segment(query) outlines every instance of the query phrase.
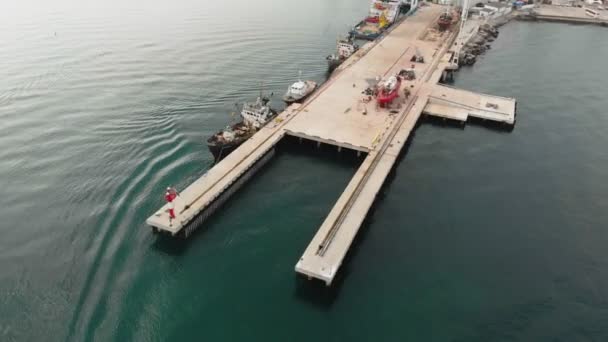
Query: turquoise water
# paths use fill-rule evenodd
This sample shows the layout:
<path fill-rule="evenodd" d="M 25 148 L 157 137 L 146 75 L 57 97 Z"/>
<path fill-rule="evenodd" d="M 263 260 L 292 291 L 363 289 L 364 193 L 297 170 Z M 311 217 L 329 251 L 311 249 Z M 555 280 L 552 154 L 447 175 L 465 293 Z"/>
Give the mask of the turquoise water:
<path fill-rule="evenodd" d="M 235 103 L 253 98 L 262 79 L 268 90 L 280 95 L 301 69 L 305 76 L 322 82 L 326 65 L 323 57 L 332 52 L 336 36 L 365 15 L 368 1 L 264 1 L 258 2 L 165 1 L 100 2 L 63 0 L 44 3 L 32 1 L 0 4 L 0 177 L 6 195 L 0 198 L 0 341 L 127 341 L 160 340 L 293 341 L 319 339 L 334 341 L 603 341 L 608 339 L 608 276 L 607 267 L 608 223 L 608 149 L 604 58 L 608 53 L 604 27 L 512 22 L 503 28 L 492 48 L 474 67 L 458 72 L 455 86 L 518 98 L 518 123 L 511 133 L 476 125 L 459 128 L 422 123 L 381 195 L 341 273 L 340 281 L 331 290 L 295 277 L 293 266 L 357 167 L 355 162 L 334 152 L 288 146 L 210 222 L 186 244 L 157 239 L 142 222 L 162 203 L 162 189 L 170 183 L 182 189 L 212 166 L 203 138 L 227 124 Z"/>

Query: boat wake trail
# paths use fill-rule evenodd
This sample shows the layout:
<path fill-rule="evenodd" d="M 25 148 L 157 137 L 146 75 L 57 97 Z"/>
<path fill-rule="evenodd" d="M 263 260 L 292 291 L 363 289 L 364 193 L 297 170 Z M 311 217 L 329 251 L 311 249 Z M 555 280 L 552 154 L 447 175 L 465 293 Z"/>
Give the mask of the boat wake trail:
<path fill-rule="evenodd" d="M 165 110 L 159 110 L 156 115 L 140 117 L 124 122 L 107 122 L 98 129 L 110 142 L 119 135 L 128 137 L 113 145 L 106 152 L 118 154 L 123 158 L 112 158 L 123 161 L 118 163 L 119 170 L 115 167 L 104 168 L 103 173 L 118 175 L 113 184 L 107 184 L 114 189 L 105 199 L 110 204 L 101 214 L 101 224 L 96 233 L 92 234 L 85 247 L 90 264 L 69 325 L 67 340 L 87 340 L 92 339 L 98 326 L 103 321 L 109 310 L 109 301 L 114 302 L 112 297 L 124 292 L 115 290 L 126 285 L 123 280 L 117 283 L 116 279 L 124 275 L 127 262 L 137 262 L 132 253 L 145 250 L 141 248 L 127 248 L 140 230 L 133 229 L 140 226 L 140 220 L 137 216 L 138 207 L 143 201 L 142 193 L 150 193 L 150 189 L 158 182 L 158 178 L 188 161 L 187 152 L 189 143 L 185 136 L 177 131 L 174 116 Z M 120 303 L 125 298 L 117 298 L 115 302 Z"/>

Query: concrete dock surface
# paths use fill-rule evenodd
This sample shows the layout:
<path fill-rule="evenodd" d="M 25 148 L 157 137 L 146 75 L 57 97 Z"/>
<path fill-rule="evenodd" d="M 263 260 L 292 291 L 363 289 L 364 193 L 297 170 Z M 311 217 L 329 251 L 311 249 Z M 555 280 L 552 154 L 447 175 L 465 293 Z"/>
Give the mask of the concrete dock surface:
<path fill-rule="evenodd" d="M 309 139 L 366 152 L 372 149 L 376 137 L 389 125 L 394 116 L 388 115 L 386 109 L 376 107 L 375 101 L 364 103 L 365 96 L 361 93 L 367 88 L 373 86 L 377 76 L 385 78 L 411 66 L 410 59 L 417 49 L 429 59 L 436 51 L 439 42 L 418 40 L 444 8 L 437 5 L 425 8 L 397 27 L 364 56 L 348 69 L 342 71 L 329 81 L 333 84 L 321 94 L 302 111 L 285 128 L 289 134 Z M 430 64 L 415 64 L 416 74 L 422 74 Z"/>
<path fill-rule="evenodd" d="M 427 114 L 443 118 L 461 121 L 467 121 L 469 116 L 490 121 L 506 123 L 511 125 L 515 123 L 515 117 L 516 103 L 515 99 L 479 93 L 455 88 L 443 85 L 436 85 L 433 89 L 424 111 Z"/>

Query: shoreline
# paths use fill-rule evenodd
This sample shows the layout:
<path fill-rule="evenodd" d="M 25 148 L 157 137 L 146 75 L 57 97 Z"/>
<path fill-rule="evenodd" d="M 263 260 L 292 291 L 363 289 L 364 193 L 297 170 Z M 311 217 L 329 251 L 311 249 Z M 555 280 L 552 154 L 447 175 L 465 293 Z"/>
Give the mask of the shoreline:
<path fill-rule="evenodd" d="M 606 27 L 608 27 L 608 20 L 604 20 L 589 18 L 581 18 L 568 16 L 564 16 L 542 15 L 531 13 L 522 13 L 515 16 L 511 19 L 522 21 L 541 22 L 552 22 L 568 24 L 581 25 L 596 25 Z"/>
<path fill-rule="evenodd" d="M 537 21 L 558 22 L 574 24 L 590 24 L 604 26 L 608 26 L 608 15 L 606 15 L 604 10 L 596 10 L 592 7 L 578 7 L 568 6 L 546 5 L 539 5 L 539 6 L 532 8 L 528 11 L 518 11 L 515 19 L 525 21 Z M 596 17 L 591 17 L 587 10 L 591 10 L 596 13 Z"/>
<path fill-rule="evenodd" d="M 584 12 L 585 8 L 543 5 L 527 11 L 514 11 L 510 13 L 496 18 L 480 19 L 479 28 L 478 32 L 471 36 L 462 49 L 462 56 L 459 61 L 459 67 L 475 65 L 478 57 L 484 54 L 487 50 L 491 49 L 491 44 L 498 36 L 500 27 L 514 20 L 532 22 L 550 22 L 581 25 L 596 25 L 608 27 L 608 19 L 593 18 L 581 16 L 580 12 Z M 563 12 L 564 15 L 557 15 L 557 12 Z"/>

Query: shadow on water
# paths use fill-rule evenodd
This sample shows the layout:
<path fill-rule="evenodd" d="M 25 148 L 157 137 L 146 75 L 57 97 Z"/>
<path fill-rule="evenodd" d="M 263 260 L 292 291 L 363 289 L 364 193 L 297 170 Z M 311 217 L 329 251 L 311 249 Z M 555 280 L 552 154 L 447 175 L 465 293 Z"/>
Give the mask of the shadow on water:
<path fill-rule="evenodd" d="M 453 120 L 447 120 L 429 115 L 423 114 L 420 118 L 418 122 L 416 128 L 423 124 L 427 124 L 436 127 L 446 128 L 450 129 L 451 128 L 460 130 L 464 130 L 466 125 L 464 122 Z"/>
<path fill-rule="evenodd" d="M 196 229 L 186 238 L 181 234 L 174 236 L 164 233 L 155 233 L 156 238 L 151 247 L 161 253 L 176 257 L 184 255 L 192 245 L 194 240 L 207 233 L 219 226 L 217 223 L 221 219 L 221 215 L 217 214 L 212 215 L 201 225 Z M 230 202 L 229 200 L 228 202 L 221 206 L 218 210 L 229 210 Z M 238 192 L 232 196 L 239 196 Z M 245 187 L 249 185 L 244 185 Z"/>
<path fill-rule="evenodd" d="M 311 304 L 323 311 L 329 310 L 338 297 L 343 286 L 348 278 L 353 266 L 353 261 L 361 251 L 360 247 L 365 241 L 374 222 L 374 214 L 377 207 L 381 204 L 385 197 L 386 190 L 395 178 L 396 170 L 397 166 L 407 153 L 411 145 L 412 140 L 420 123 L 418 123 L 412 132 L 400 153 L 396 162 L 383 184 L 350 247 L 331 286 L 327 286 L 321 281 L 314 279 L 309 280 L 305 276 L 299 275 L 296 276 L 295 293 L 296 298 Z M 359 157 L 361 163 L 365 156 Z M 357 155 L 351 151 L 351 155 Z"/>
<path fill-rule="evenodd" d="M 167 234 L 156 234 L 156 238 L 152 246 L 156 251 L 172 256 L 181 256 L 186 252 L 190 245 L 189 239 L 185 239 L 178 237 L 174 237 Z M 199 227 L 193 235 L 194 236 L 198 234 L 201 229 Z"/>
<path fill-rule="evenodd" d="M 338 147 L 322 143 L 317 146 L 317 142 L 305 139 L 301 139 L 291 136 L 285 136 L 280 142 L 277 147 L 278 154 L 286 153 L 313 157 L 325 163 L 329 163 L 349 168 L 357 169 L 365 158 L 366 154 L 362 152 L 358 155 L 356 151 L 344 148 L 338 151 Z"/>
<path fill-rule="evenodd" d="M 304 276 L 297 274 L 294 276 L 295 286 L 294 295 L 297 299 L 310 304 L 320 310 L 325 311 L 329 311 L 339 295 L 345 279 L 348 276 L 347 272 L 339 272 L 331 286 L 326 286 L 325 282 L 315 279 L 308 279 Z"/>
<path fill-rule="evenodd" d="M 322 143 L 318 144 L 314 141 L 288 136 L 283 139 L 279 148 L 279 153 L 285 153 L 309 156 L 313 157 L 318 160 L 351 169 L 355 172 L 359 167 L 365 158 L 367 154 L 362 152 L 358 154 L 356 151 L 345 148 L 338 152 L 338 147 Z M 297 299 L 313 305 L 320 310 L 325 311 L 329 310 L 337 299 L 346 280 L 349 274 L 348 268 L 343 265 L 330 286 L 326 286 L 325 282 L 315 279 L 308 279 L 304 276 L 296 274 L 294 278 L 294 295 Z M 361 230 L 359 236 L 366 235 Z M 346 265 L 349 256 L 348 254 L 345 261 Z"/>
<path fill-rule="evenodd" d="M 465 124 L 460 122 L 452 121 L 446 121 L 437 118 L 425 116 L 423 119 L 419 120 L 404 146 L 398 156 L 395 164 L 387 176 L 373 203 L 340 268 L 331 286 L 327 287 L 323 282 L 315 279 L 309 280 L 304 276 L 296 275 L 295 294 L 296 298 L 311 304 L 323 311 L 329 310 L 340 294 L 341 289 L 349 275 L 353 266 L 353 261 L 361 251 L 360 247 L 365 241 L 370 229 L 374 222 L 374 215 L 378 206 L 382 204 L 387 193 L 387 190 L 395 179 L 398 166 L 407 154 L 411 146 L 418 127 L 424 124 L 429 124 L 449 128 L 464 130 Z M 508 132 L 512 131 L 512 126 L 508 127 L 504 125 L 494 125 L 484 121 L 474 121 L 471 123 L 493 130 L 501 132 Z M 360 161 L 364 160 L 361 156 Z"/>
<path fill-rule="evenodd" d="M 351 272 L 352 260 L 355 259 L 360 251 L 360 247 L 364 242 L 373 223 L 373 218 L 376 207 L 376 203 L 380 202 L 377 197 L 362 225 L 342 263 L 339 270 L 330 286 L 326 286 L 325 282 L 315 279 L 309 279 L 305 276 L 296 274 L 295 279 L 295 291 L 294 295 L 298 299 L 311 304 L 321 310 L 326 311 L 330 310 L 332 306 L 340 295 L 341 290 L 349 276 Z"/>
<path fill-rule="evenodd" d="M 511 125 L 504 123 L 496 122 L 473 117 L 469 117 L 466 122 L 459 121 L 455 120 L 445 119 L 425 114 L 419 119 L 418 124 L 429 124 L 436 127 L 453 128 L 465 130 L 466 126 L 475 126 L 480 127 L 497 132 L 502 133 L 509 133 L 513 131 L 516 125 Z"/>
<path fill-rule="evenodd" d="M 331 163 L 338 166 L 351 169 L 355 172 L 366 157 L 366 153 L 358 153 L 355 151 L 342 148 L 340 152 L 336 146 L 324 144 L 318 144 L 314 141 L 288 136 L 281 141 L 278 152 L 308 156 L 313 157 L 326 163 Z M 341 291 L 343 285 L 349 274 L 348 268 L 343 266 L 334 279 L 331 286 L 326 286 L 325 282 L 315 279 L 307 279 L 307 277 L 297 274 L 294 277 L 294 296 L 299 300 L 311 304 L 320 310 L 325 311 L 329 310 L 337 299 Z M 359 236 L 366 235 L 361 230 Z M 361 237 L 359 241 L 364 240 Z"/>
<path fill-rule="evenodd" d="M 187 237 L 181 232 L 175 236 L 163 233 L 156 233 L 157 237 L 152 246 L 156 250 L 162 253 L 174 256 L 180 256 L 184 254 L 192 244 L 194 240 L 207 233 L 219 226 L 218 222 L 221 221 L 223 216 L 218 211 L 230 212 L 230 208 L 233 204 L 234 200 L 239 198 L 248 187 L 255 186 L 256 178 L 253 177 L 238 188 L 226 202 L 222 204 L 204 221 L 193 230 Z M 262 172 L 276 161 L 276 155 L 260 168 L 257 172 Z"/>
<path fill-rule="evenodd" d="M 332 306 L 340 295 L 341 290 L 349 276 L 350 272 L 350 260 L 356 256 L 358 252 L 360 244 L 364 242 L 373 217 L 374 207 L 373 205 L 368 216 L 364 221 L 353 243 L 331 285 L 327 287 L 324 282 L 316 279 L 309 279 L 305 276 L 296 274 L 295 278 L 294 295 L 298 300 L 311 304 L 320 310 L 325 311 L 330 310 Z M 287 137 L 283 146 L 290 153 L 295 153 L 309 155 L 349 167 L 357 170 L 367 155 L 366 153 L 358 153 L 352 150 L 343 149 L 339 153 L 336 146 L 321 144 L 317 147 L 317 143 L 313 141 L 299 139 L 295 137 Z"/>
<path fill-rule="evenodd" d="M 256 173 L 262 172 L 274 163 L 285 154 L 300 155 L 310 156 L 321 160 L 325 163 L 330 163 L 340 167 L 356 169 L 364 159 L 364 152 L 359 157 L 355 151 L 344 149 L 339 153 L 336 147 L 323 144 L 317 147 L 315 142 L 304 140 L 300 141 L 297 137 L 286 136 L 276 145 L 276 155 Z M 175 236 L 171 236 L 168 234 L 158 234 L 153 244 L 153 248 L 162 253 L 174 256 L 179 256 L 184 254 L 191 245 L 193 240 L 215 228 L 222 219 L 221 213 L 215 212 L 186 238 L 179 234 Z M 230 207 L 236 199 L 243 194 L 248 187 L 255 186 L 256 178 L 252 177 L 249 181 L 245 182 L 228 200 L 216 210 L 230 212 Z"/>

